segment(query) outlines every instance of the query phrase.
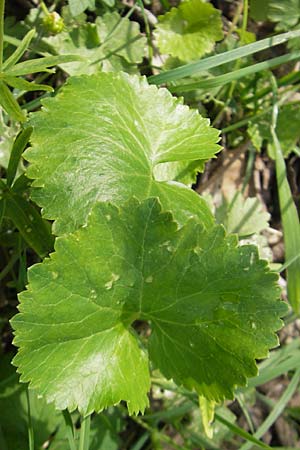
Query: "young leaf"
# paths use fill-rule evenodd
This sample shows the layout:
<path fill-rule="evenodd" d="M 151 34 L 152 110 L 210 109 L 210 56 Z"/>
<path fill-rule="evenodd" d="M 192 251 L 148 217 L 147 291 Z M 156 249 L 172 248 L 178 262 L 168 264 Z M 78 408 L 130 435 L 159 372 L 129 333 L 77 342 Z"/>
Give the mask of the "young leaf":
<path fill-rule="evenodd" d="M 219 149 L 218 142 L 218 131 L 209 126 L 209 121 L 182 104 L 181 100 L 173 98 L 167 90 L 148 85 L 145 79 L 129 76 L 123 73 L 102 73 L 97 75 L 72 78 L 57 97 L 44 100 L 44 111 L 33 114 L 31 120 L 34 129 L 32 139 L 33 147 L 25 152 L 24 156 L 31 164 L 28 170 L 28 177 L 35 179 L 32 196 L 37 203 L 42 206 L 46 218 L 57 220 L 54 230 L 57 235 L 73 230 L 86 222 L 87 216 L 96 200 L 111 201 L 119 204 L 136 194 L 141 199 L 151 196 L 159 196 L 164 208 L 175 211 L 176 219 L 182 222 L 192 215 L 198 215 L 208 227 L 214 222 L 205 201 L 194 192 L 182 184 L 155 180 L 155 168 L 169 162 L 175 163 L 179 161 L 181 169 L 188 166 L 195 161 L 210 159 Z"/>
<path fill-rule="evenodd" d="M 42 84 L 38 84 L 34 82 L 28 82 L 28 81 L 21 78 L 20 77 L 10 76 L 4 74 L 3 76 L 3 80 L 10 86 L 17 89 L 27 91 L 34 91 L 41 90 L 51 92 L 54 90 L 51 86 Z"/>
<path fill-rule="evenodd" d="M 3 66 L 3 70 L 4 72 L 15 65 L 27 50 L 33 37 L 35 34 L 35 29 L 31 29 L 25 36 L 20 44 L 11 56 L 4 62 Z"/>
<path fill-rule="evenodd" d="M 7 186 L 11 187 L 17 173 L 20 162 L 21 156 L 29 140 L 30 136 L 32 132 L 32 127 L 28 127 L 23 130 L 17 135 L 12 147 L 11 153 L 7 170 Z"/>
<path fill-rule="evenodd" d="M 123 70 L 129 72 L 136 72 L 137 67 L 136 64 L 141 63 L 145 52 L 146 39 L 141 35 L 138 22 L 130 21 L 127 17 L 122 18 L 117 12 L 103 14 L 103 17 L 97 17 L 95 24 L 89 23 L 85 23 L 79 27 L 74 25 L 66 31 L 46 39 L 47 43 L 52 47 L 54 52 L 58 54 L 74 54 L 82 57 L 82 61 L 76 61 L 59 65 L 70 75 L 90 74 L 102 71 L 114 71 Z"/>
<path fill-rule="evenodd" d="M 24 122 L 26 119 L 18 103 L 10 90 L 7 86 L 3 81 L 0 81 L 0 104 L 7 114 L 13 119 L 20 122 Z"/>
<path fill-rule="evenodd" d="M 215 43 L 223 38 L 222 23 L 219 10 L 215 9 L 210 3 L 206 3 L 201 0 L 189 0 L 180 4 L 178 8 L 173 8 L 163 16 L 159 16 L 159 21 L 156 27 L 155 34 L 158 46 L 162 54 L 168 54 L 178 58 L 183 61 L 189 61 L 194 60 L 213 50 Z"/>
<path fill-rule="evenodd" d="M 43 257 L 51 251 L 53 247 L 53 237 L 51 234 L 49 224 L 41 218 L 40 214 L 32 204 L 22 196 L 10 190 L 8 190 L 5 196 L 6 201 L 5 216 L 11 219 L 20 232 L 24 239 L 33 250 L 41 257 Z"/>
<path fill-rule="evenodd" d="M 149 386 L 148 359 L 131 325 L 138 319 L 151 322 L 152 333 L 148 343 L 149 357 L 164 375 L 204 396 L 211 401 L 220 401 L 227 397 L 232 398 L 235 385 L 245 385 L 247 378 L 257 374 L 255 359 L 267 357 L 269 348 L 278 345 L 274 331 L 281 327 L 280 316 L 286 312 L 286 305 L 278 300 L 277 276 L 269 271 L 265 261 L 259 260 L 256 247 L 250 246 L 238 247 L 235 236 L 225 237 L 222 226 L 214 226 L 208 231 L 194 219 L 178 230 L 171 214 L 162 212 L 157 199 L 148 199 L 141 203 L 133 200 L 119 209 L 107 203 L 96 204 L 89 218 L 88 226 L 81 228 L 74 233 L 57 238 L 54 253 L 41 264 L 37 264 L 30 269 L 28 290 L 20 295 L 20 312 L 12 321 L 16 336 L 15 344 L 21 348 L 14 361 L 22 374 L 21 381 L 28 382 L 50 401 L 55 401 L 57 408 L 74 410 L 77 406 L 84 415 L 125 400 L 131 413 L 145 410 Z"/>
<path fill-rule="evenodd" d="M 11 68 L 6 71 L 6 75 L 13 76 L 23 76 L 31 73 L 44 72 L 50 72 L 49 67 L 55 66 L 61 64 L 74 61 L 80 61 L 83 59 L 78 55 L 61 55 L 57 56 L 48 56 L 31 60 L 24 61 L 17 64 Z"/>
<path fill-rule="evenodd" d="M 10 126 L 6 125 L 4 118 L 4 113 L 0 108 L 0 134 L 1 138 L 0 143 L 0 166 L 7 169 L 9 161 L 12 148 L 15 138 L 19 131 L 19 127 L 18 123 L 14 122 L 15 121 L 10 120 Z M 21 165 L 19 168 L 19 172 L 22 171 L 23 167 Z"/>
<path fill-rule="evenodd" d="M 69 5 L 72 16 L 76 17 L 88 8 L 93 9 L 95 8 L 95 0 L 69 0 Z"/>

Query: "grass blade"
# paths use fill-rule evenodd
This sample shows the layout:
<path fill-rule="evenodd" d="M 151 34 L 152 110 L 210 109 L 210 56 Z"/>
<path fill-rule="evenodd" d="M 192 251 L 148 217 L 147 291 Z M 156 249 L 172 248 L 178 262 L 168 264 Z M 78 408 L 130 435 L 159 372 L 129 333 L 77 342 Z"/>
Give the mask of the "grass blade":
<path fill-rule="evenodd" d="M 24 122 L 26 119 L 18 103 L 14 97 L 12 93 L 4 82 L 0 81 L 0 104 L 9 116 L 17 121 Z"/>
<path fill-rule="evenodd" d="M 12 68 L 5 73 L 13 76 L 21 76 L 26 75 L 30 73 L 45 72 L 49 71 L 49 67 L 55 66 L 59 64 L 76 61 L 81 61 L 84 59 L 77 55 L 62 55 L 58 56 L 51 56 L 30 60 L 22 62 L 17 64 Z"/>
<path fill-rule="evenodd" d="M 266 449 L 271 449 L 271 447 L 266 444 L 262 442 L 256 437 L 252 435 L 236 425 L 233 424 L 222 417 L 218 414 L 216 412 L 215 416 L 216 420 L 223 424 L 228 428 L 234 433 L 239 436 L 248 441 L 247 446 L 246 448 L 251 448 L 252 444 L 250 443 L 252 443 L 261 448 Z M 251 445 L 248 447 L 248 444 Z M 242 445 L 241 450 L 242 448 L 244 449 Z"/>
<path fill-rule="evenodd" d="M 266 419 L 258 429 L 254 435 L 258 439 L 262 437 L 266 432 L 273 424 L 281 414 L 296 390 L 299 382 L 300 376 L 300 369 L 299 367 L 293 376 L 291 381 L 289 385 L 282 396 Z M 250 450 L 252 446 L 249 442 L 240 447 L 240 450 Z"/>
<path fill-rule="evenodd" d="M 7 170 L 7 186 L 11 187 L 15 178 L 20 160 L 22 154 L 29 140 L 30 136 L 32 132 L 32 127 L 28 127 L 20 132 L 17 136 L 14 142 L 11 153 Z"/>
<path fill-rule="evenodd" d="M 43 84 L 38 84 L 34 82 L 29 82 L 19 77 L 4 75 L 3 80 L 10 86 L 17 89 L 27 91 L 27 92 L 32 91 L 42 90 L 44 91 L 53 92 L 54 90 L 51 86 Z"/>
<path fill-rule="evenodd" d="M 30 398 L 28 387 L 26 387 L 27 406 L 28 416 L 28 434 L 29 446 L 29 450 L 34 450 L 34 434 L 31 417 Z"/>
<path fill-rule="evenodd" d="M 273 114 L 271 128 L 271 133 L 275 150 L 275 156 L 276 176 L 280 207 L 282 221 L 285 249 L 285 260 L 290 261 L 294 259 L 294 262 L 290 264 L 287 270 L 287 279 L 288 299 L 295 313 L 299 316 L 300 310 L 300 260 L 298 256 L 300 253 L 300 226 L 298 212 L 292 196 L 291 190 L 287 179 L 286 168 L 281 146 L 276 133 L 276 127 L 278 111 L 278 107 L 276 97 L 277 88 L 275 78 L 271 78 L 274 89 L 274 101 Z"/>
<path fill-rule="evenodd" d="M 51 233 L 49 224 L 41 218 L 40 214 L 34 206 L 23 197 L 7 189 L 5 197 L 6 199 L 6 205 L 5 216 L 11 219 L 20 232 L 22 236 L 27 243 L 41 258 L 43 257 L 53 250 L 53 243 L 54 239 Z"/>
<path fill-rule="evenodd" d="M 295 38 L 300 37 L 300 30 L 295 30 L 258 41 L 254 43 L 250 44 L 219 54 L 191 63 L 179 67 L 154 76 L 149 77 L 148 81 L 153 84 L 160 84 L 169 82 L 196 74 L 232 61 L 234 61 L 240 58 L 251 55 L 260 51 L 283 43 Z"/>
<path fill-rule="evenodd" d="M 300 52 L 294 52 L 296 53 L 291 53 L 281 56 L 273 58 L 269 60 L 248 66 L 244 68 L 227 73 L 226 74 L 199 81 L 194 83 L 191 83 L 179 86 L 169 87 L 170 92 L 186 92 L 197 89 L 204 89 L 213 88 L 218 86 L 222 86 L 235 80 L 237 80 L 243 77 L 254 74 L 261 71 L 272 68 L 277 66 L 300 58 Z"/>
<path fill-rule="evenodd" d="M 23 55 L 28 48 L 33 37 L 35 33 L 35 32 L 34 28 L 27 33 L 14 52 L 4 63 L 3 66 L 3 71 L 7 70 L 16 64 Z"/>

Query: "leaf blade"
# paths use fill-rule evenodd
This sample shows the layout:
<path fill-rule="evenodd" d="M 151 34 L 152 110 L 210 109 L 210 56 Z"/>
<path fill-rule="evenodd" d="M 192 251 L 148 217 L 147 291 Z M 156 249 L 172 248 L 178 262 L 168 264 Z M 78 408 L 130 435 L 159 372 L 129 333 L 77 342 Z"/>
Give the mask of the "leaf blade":
<path fill-rule="evenodd" d="M 88 225 L 71 234 L 56 239 L 55 251 L 50 258 L 30 269 L 28 290 L 21 295 L 20 313 L 12 321 L 16 337 L 14 343 L 22 348 L 13 362 L 19 366 L 23 381 L 28 381 L 59 408 L 79 409 L 85 415 L 123 400 L 127 401 L 130 413 L 143 410 L 147 403 L 146 394 L 150 385 L 148 359 L 132 326 L 136 319 L 151 321 L 152 333 L 148 342 L 149 357 L 165 376 L 190 389 L 194 389 L 210 401 L 218 401 L 232 396 L 236 384 L 244 385 L 247 377 L 257 373 L 255 358 L 266 357 L 269 348 L 278 345 L 274 331 L 282 326 L 279 318 L 286 310 L 285 305 L 277 300 L 276 275 L 269 272 L 264 261 L 259 260 L 254 246 L 237 247 L 235 237 L 225 237 L 221 226 L 208 231 L 194 219 L 178 230 L 170 212 L 162 212 L 158 200 L 151 198 L 140 203 L 134 199 L 118 209 L 110 204 L 97 204 L 90 215 Z M 49 357 L 52 362 L 49 369 Z"/>
<path fill-rule="evenodd" d="M 43 207 L 45 218 L 57 219 L 53 232 L 60 234 L 73 229 L 85 223 L 87 215 L 96 200 L 110 200 L 116 203 L 126 201 L 133 193 L 141 199 L 149 196 L 159 196 L 166 209 L 173 208 L 175 195 L 178 203 L 177 218 L 181 221 L 194 214 L 199 215 L 207 226 L 213 223 L 212 216 L 204 200 L 183 185 L 172 182 L 172 178 L 162 181 L 154 179 L 154 169 L 170 161 L 188 166 L 195 160 L 206 160 L 213 156 L 220 148 L 217 144 L 219 132 L 209 127 L 209 121 L 201 117 L 196 111 L 192 111 L 175 99 L 166 90 L 147 85 L 145 78 L 131 77 L 123 73 L 102 73 L 96 75 L 71 78 L 62 95 L 44 101 L 45 108 L 43 112 L 32 115 L 32 123 L 34 130 L 32 137 L 33 147 L 26 151 L 24 156 L 31 164 L 28 170 L 28 176 L 34 179 L 32 195 L 34 200 Z M 56 149 L 49 160 L 49 146 Z M 83 179 L 78 183 L 79 170 Z M 117 187 L 114 176 L 118 176 L 119 182 Z M 66 133 L 66 126 L 70 132 Z"/>

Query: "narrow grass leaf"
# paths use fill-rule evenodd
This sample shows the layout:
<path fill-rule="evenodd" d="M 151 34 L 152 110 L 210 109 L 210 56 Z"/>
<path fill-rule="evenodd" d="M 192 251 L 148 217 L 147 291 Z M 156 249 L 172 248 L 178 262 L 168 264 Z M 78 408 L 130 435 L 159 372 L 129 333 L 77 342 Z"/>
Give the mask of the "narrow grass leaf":
<path fill-rule="evenodd" d="M 271 128 L 271 132 L 275 153 L 276 176 L 280 207 L 284 237 L 285 251 L 285 259 L 288 261 L 295 258 L 294 262 L 290 264 L 287 270 L 287 277 L 288 299 L 296 315 L 300 313 L 300 260 L 298 257 L 300 253 L 300 229 L 299 218 L 296 206 L 294 202 L 288 180 L 287 179 L 286 168 L 280 143 L 277 136 L 276 131 L 277 112 L 278 108 L 276 104 L 274 104 L 273 113 L 273 122 Z"/>
<path fill-rule="evenodd" d="M 276 57 L 266 61 L 248 66 L 244 68 L 227 73 L 226 74 L 203 80 L 198 81 L 198 82 L 171 87 L 168 89 L 172 92 L 186 92 L 197 89 L 208 89 L 223 85 L 239 79 L 243 77 L 251 75 L 255 73 L 263 71 L 294 60 L 300 59 L 300 52 L 294 52 L 282 56 Z"/>
<path fill-rule="evenodd" d="M 279 34 L 279 35 L 264 39 L 257 42 L 240 47 L 232 50 L 190 63 L 154 76 L 149 77 L 148 81 L 153 84 L 160 84 L 172 81 L 193 75 L 221 65 L 230 62 L 234 61 L 243 57 L 251 55 L 265 49 L 278 45 L 295 38 L 300 37 L 300 30 L 295 30 L 290 32 Z"/>
<path fill-rule="evenodd" d="M 17 64 L 6 72 L 7 75 L 18 76 L 22 76 L 30 73 L 45 72 L 49 72 L 49 67 L 55 66 L 61 64 L 69 62 L 78 61 L 82 61 L 81 57 L 77 55 L 62 55 L 58 56 L 50 56 L 32 60 L 25 61 Z"/>
<path fill-rule="evenodd" d="M 53 247 L 53 238 L 50 232 L 50 227 L 48 223 L 41 218 L 40 214 L 34 206 L 22 196 L 12 192 L 11 190 L 6 193 L 6 209 L 5 213 L 7 217 L 11 219 L 20 232 L 22 236 L 29 246 L 41 257 L 43 257 L 51 251 Z"/>
<path fill-rule="evenodd" d="M 300 377 L 300 369 L 299 367 L 293 376 L 291 381 L 289 385 L 282 396 L 279 401 L 277 401 L 275 406 L 267 418 L 257 430 L 254 436 L 257 439 L 261 438 L 269 429 L 281 414 L 284 410 L 289 401 L 292 397 L 297 389 Z M 240 450 L 248 450 L 252 447 L 250 443 L 247 443 L 240 447 Z"/>
<path fill-rule="evenodd" d="M 11 153 L 7 170 L 7 186 L 11 187 L 15 178 L 20 160 L 22 154 L 25 149 L 31 135 L 32 131 L 32 127 L 28 127 L 21 131 L 17 136 L 14 142 Z"/>
<path fill-rule="evenodd" d="M 35 33 L 35 29 L 33 29 L 28 32 L 20 43 L 17 47 L 13 54 L 4 62 L 3 66 L 3 70 L 4 72 L 14 66 L 19 60 L 23 55 L 28 48 L 33 37 Z"/>
<path fill-rule="evenodd" d="M 24 115 L 18 103 L 14 97 L 12 93 L 4 82 L 0 81 L 0 104 L 9 116 L 13 119 L 17 121 L 23 122 L 26 120 Z"/>
<path fill-rule="evenodd" d="M 291 370 L 293 370 L 299 367 L 300 356 L 300 352 L 298 350 L 294 356 L 289 358 L 285 361 L 277 365 L 273 365 L 264 369 L 260 371 L 260 374 L 256 377 L 249 380 L 248 384 L 248 388 L 256 387 L 268 382 L 279 376 L 284 374 Z"/>
<path fill-rule="evenodd" d="M 3 80 L 10 86 L 17 89 L 27 91 L 36 91 L 40 90 L 44 91 L 53 92 L 54 89 L 51 86 L 43 84 L 38 84 L 33 82 L 29 82 L 19 77 L 4 75 Z"/>
<path fill-rule="evenodd" d="M 255 443 L 258 447 L 266 449 L 271 449 L 271 447 L 264 443 L 260 441 L 253 435 L 252 435 L 236 425 L 235 425 L 216 413 L 215 416 L 216 420 L 225 425 L 231 431 L 244 439 L 246 439 L 250 445 L 250 446 L 246 448 L 251 448 L 252 444 L 250 443 Z M 243 448 L 242 446 L 241 449 Z"/>

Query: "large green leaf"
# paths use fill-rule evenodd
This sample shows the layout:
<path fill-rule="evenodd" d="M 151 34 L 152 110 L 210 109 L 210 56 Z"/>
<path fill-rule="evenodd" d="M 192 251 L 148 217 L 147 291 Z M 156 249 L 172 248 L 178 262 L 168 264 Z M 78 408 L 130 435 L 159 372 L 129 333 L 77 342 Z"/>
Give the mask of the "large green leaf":
<path fill-rule="evenodd" d="M 201 0 L 189 0 L 180 4 L 178 8 L 173 8 L 163 16 L 159 16 L 159 21 L 156 27 L 155 35 L 159 49 L 162 53 L 171 55 L 178 58 L 183 61 L 189 61 L 194 60 L 213 50 L 215 43 L 223 38 L 222 23 L 219 10 L 215 9 L 212 5 Z"/>
<path fill-rule="evenodd" d="M 60 234 L 72 230 L 85 223 L 87 216 L 96 200 L 109 201 L 119 204 L 135 195 L 141 199 L 151 196 L 159 196 L 165 209 L 172 209 L 178 221 L 183 222 L 192 215 L 198 215 L 207 226 L 212 226 L 213 218 L 204 200 L 194 192 L 182 184 L 166 181 L 157 181 L 154 174 L 158 171 L 158 180 L 166 179 L 166 173 L 175 177 L 176 162 L 178 162 L 178 172 L 182 173 L 183 163 L 194 172 L 193 161 L 210 159 L 220 148 L 216 143 L 218 139 L 218 131 L 209 126 L 209 121 L 182 104 L 181 100 L 173 98 L 167 90 L 148 85 L 144 78 L 130 77 L 123 73 L 102 73 L 94 76 L 84 76 L 71 78 L 66 86 L 56 98 L 44 100 L 44 111 L 33 114 L 31 120 L 34 130 L 32 140 L 33 147 L 25 152 L 25 157 L 31 164 L 28 170 L 28 177 L 35 179 L 32 197 L 42 207 L 45 218 L 57 220 L 53 232 Z M 172 162 L 172 170 L 163 170 L 164 163 Z"/>
<path fill-rule="evenodd" d="M 20 313 L 12 320 L 16 335 L 15 344 L 21 348 L 14 361 L 22 374 L 21 379 L 28 382 L 50 401 L 55 401 L 57 408 L 77 408 L 85 414 L 125 400 L 131 413 L 145 410 L 150 382 L 147 353 L 142 347 L 132 326 L 136 320 L 150 321 L 152 332 L 148 343 L 149 359 L 168 378 L 196 391 L 210 400 L 219 401 L 227 397 L 231 398 L 235 385 L 244 385 L 247 378 L 257 374 L 255 359 L 267 357 L 269 348 L 278 345 L 274 331 L 282 327 L 279 318 L 286 310 L 285 304 L 278 300 L 277 274 L 269 272 L 266 261 L 259 260 L 256 247 L 250 246 L 238 247 L 236 236 L 225 237 L 222 226 L 214 226 L 208 231 L 193 218 L 179 230 L 169 212 L 163 213 L 157 199 L 148 199 L 141 203 L 133 200 L 119 209 L 107 203 L 96 204 L 90 216 L 88 225 L 71 234 L 56 239 L 56 251 L 50 258 L 30 268 L 28 290 L 20 295 Z"/>
<path fill-rule="evenodd" d="M 58 54 L 73 54 L 83 57 L 83 61 L 76 61 L 60 65 L 64 70 L 71 75 L 89 74 L 96 73 L 100 71 L 116 71 L 123 70 L 132 73 L 137 71 L 137 63 L 141 63 L 145 52 L 146 38 L 141 35 L 138 23 L 121 17 L 116 11 L 97 18 L 95 23 L 86 23 L 79 26 L 75 24 L 68 27 L 66 31 L 44 40 L 54 49 L 52 50 Z"/>

